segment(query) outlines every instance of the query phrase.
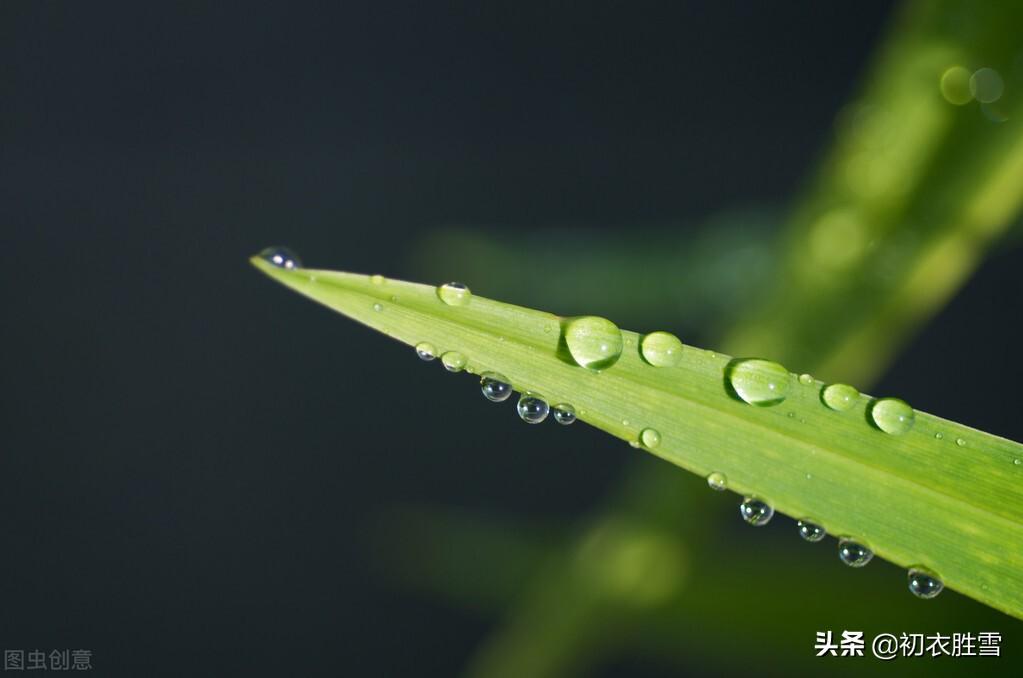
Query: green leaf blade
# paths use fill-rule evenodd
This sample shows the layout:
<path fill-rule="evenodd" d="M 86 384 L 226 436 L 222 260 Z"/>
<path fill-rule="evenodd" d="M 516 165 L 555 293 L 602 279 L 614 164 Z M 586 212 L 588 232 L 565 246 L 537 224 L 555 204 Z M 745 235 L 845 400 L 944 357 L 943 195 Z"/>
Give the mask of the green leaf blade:
<path fill-rule="evenodd" d="M 623 330 L 624 350 L 617 363 L 599 372 L 576 366 L 564 346 L 562 317 L 473 295 L 467 305 L 451 306 L 440 300 L 434 286 L 333 271 L 277 268 L 254 256 L 252 263 L 275 280 L 314 300 L 411 346 L 426 340 L 440 352 L 457 351 L 468 357 L 466 371 L 477 374 L 490 370 L 505 376 L 517 391 L 538 393 L 552 405 L 564 402 L 575 406 L 579 419 L 639 447 L 641 430 L 653 427 L 660 435 L 660 443 L 646 450 L 696 474 L 724 473 L 730 490 L 766 500 L 779 512 L 822 525 L 832 535 L 852 538 L 869 546 L 877 555 L 905 567 L 922 566 L 936 572 L 949 587 L 1017 617 L 1023 617 L 1023 526 L 1018 511 L 1023 495 L 1023 445 L 918 411 L 912 429 L 901 436 L 884 433 L 869 422 L 870 396 L 861 396 L 852 408 L 839 413 L 821 403 L 822 382 L 802 383 L 793 374 L 787 399 L 772 407 L 753 407 L 730 393 L 725 379 L 731 357 L 686 345 L 677 367 L 652 367 L 640 355 L 640 334 Z"/>

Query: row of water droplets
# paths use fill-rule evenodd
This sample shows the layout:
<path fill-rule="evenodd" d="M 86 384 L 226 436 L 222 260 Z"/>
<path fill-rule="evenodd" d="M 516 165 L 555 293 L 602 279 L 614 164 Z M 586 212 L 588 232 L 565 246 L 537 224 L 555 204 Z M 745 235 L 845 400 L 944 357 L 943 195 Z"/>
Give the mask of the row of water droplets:
<path fill-rule="evenodd" d="M 780 364 L 762 359 L 739 360 L 730 365 L 727 374 L 729 384 L 739 398 L 751 405 L 762 407 L 776 406 L 784 401 L 792 388 L 791 374 Z M 868 415 L 872 423 L 881 431 L 890 435 L 902 435 L 912 429 L 915 421 L 914 409 L 898 398 L 882 398 L 873 401 L 868 408 Z M 829 409 L 839 413 L 851 410 L 860 398 L 860 392 L 851 385 L 836 383 L 825 386 L 820 393 L 820 400 Z M 937 596 L 945 586 L 937 575 L 923 567 L 911 567 L 908 572 L 908 588 L 916 596 L 927 599 Z M 838 556 L 843 563 L 854 568 L 862 567 L 870 562 L 874 554 L 870 548 L 856 539 L 844 537 L 838 541 Z M 749 525 L 760 526 L 767 524 L 774 515 L 774 508 L 758 498 L 746 497 L 740 506 L 740 515 Z M 799 536 L 809 542 L 821 542 L 827 534 L 822 526 L 808 519 L 796 521 Z M 727 488 L 727 479 L 722 473 L 711 473 L 706 480 L 712 489 L 720 491 Z M 797 380 L 801 385 L 813 387 L 817 384 L 811 375 L 801 374 Z M 964 445 L 965 441 L 957 439 L 957 444 Z"/>
<path fill-rule="evenodd" d="M 612 366 L 621 356 L 624 346 L 623 334 L 615 324 L 603 318 L 587 316 L 569 320 L 564 327 L 565 343 L 573 360 L 580 366 L 599 372 Z M 791 390 L 791 375 L 781 364 L 761 359 L 747 359 L 730 363 L 726 375 L 730 387 L 741 400 L 753 406 L 768 407 L 783 403 Z M 913 409 L 897 397 L 874 400 L 867 413 L 877 429 L 891 435 L 901 435 L 912 429 L 915 418 Z M 540 424 L 550 416 L 559 424 L 570 425 L 578 419 L 575 408 L 566 402 L 552 406 L 539 394 L 522 393 L 516 407 L 520 419 L 531 424 Z M 645 335 L 640 342 L 640 352 L 646 362 L 655 367 L 676 367 L 682 359 L 683 343 L 671 333 L 657 331 Z M 827 386 L 820 393 L 821 402 L 836 413 L 850 410 L 861 396 L 853 386 L 835 383 Z M 922 567 L 914 567 L 907 572 L 910 592 L 922 598 L 933 598 L 941 592 L 943 584 L 937 575 Z M 424 341 L 414 348 L 420 360 L 431 361 L 438 358 L 448 372 L 464 371 L 468 361 L 465 355 L 457 351 L 438 352 L 433 344 Z M 508 379 L 498 372 L 481 373 L 480 386 L 484 397 L 493 402 L 505 402 L 514 390 Z M 851 567 L 864 567 L 873 557 L 873 551 L 855 539 L 841 538 L 838 546 L 839 560 Z M 774 516 L 774 508 L 757 497 L 746 497 L 740 505 L 740 513 L 744 521 L 753 526 L 765 526 Z M 448 306 L 467 306 L 473 297 L 469 288 L 461 283 L 451 282 L 437 287 L 437 296 Z M 285 248 L 268 248 L 259 256 L 279 268 L 293 269 L 302 267 L 298 257 Z M 820 542 L 828 534 L 822 526 L 806 519 L 797 521 L 798 534 L 807 542 Z M 655 448 L 661 443 L 661 434 L 653 428 L 644 428 L 633 445 Z M 707 476 L 707 485 L 718 492 L 729 488 L 724 473 L 714 472 Z M 803 374 L 797 378 L 801 385 L 812 386 L 816 383 L 810 375 Z M 373 284 L 383 284 L 383 276 L 372 276 Z M 382 311 L 383 307 L 377 302 L 373 310 Z M 966 442 L 956 439 L 958 446 Z"/>

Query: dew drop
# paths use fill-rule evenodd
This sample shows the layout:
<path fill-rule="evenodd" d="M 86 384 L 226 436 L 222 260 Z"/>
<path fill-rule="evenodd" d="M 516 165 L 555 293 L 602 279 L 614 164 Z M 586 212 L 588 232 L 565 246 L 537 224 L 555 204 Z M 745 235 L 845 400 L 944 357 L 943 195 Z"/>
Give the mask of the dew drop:
<path fill-rule="evenodd" d="M 708 485 L 712 490 L 719 491 L 723 491 L 727 489 L 727 478 L 723 473 L 717 472 L 713 472 L 707 476 L 706 480 Z"/>
<path fill-rule="evenodd" d="M 957 438 L 955 442 L 956 442 L 956 445 L 961 447 L 966 445 L 966 441 L 965 440 L 961 438 Z"/>
<path fill-rule="evenodd" d="M 565 403 L 560 403 L 562 404 L 555 405 L 552 412 L 554 419 L 558 424 L 565 425 L 569 425 L 575 422 L 577 418 L 575 409 L 572 405 Z"/>
<path fill-rule="evenodd" d="M 810 386 L 814 384 L 814 378 L 809 374 L 804 373 L 804 374 L 799 375 L 798 379 L 799 383 L 806 386 Z"/>
<path fill-rule="evenodd" d="M 279 246 L 265 248 L 258 256 L 265 261 L 276 267 L 286 269 L 294 269 L 302 267 L 302 263 L 298 256 L 288 248 Z"/>
<path fill-rule="evenodd" d="M 538 424 L 542 422 L 547 418 L 549 411 L 549 405 L 545 400 L 532 394 L 527 393 L 522 395 L 519 400 L 517 406 L 517 411 L 521 419 L 527 423 L 532 424 Z"/>
<path fill-rule="evenodd" d="M 790 375 L 786 369 L 778 363 L 759 359 L 746 359 L 732 364 L 728 369 L 727 375 L 730 383 L 736 394 L 747 403 L 759 406 L 772 406 L 783 402 L 789 390 L 790 382 Z"/>
<path fill-rule="evenodd" d="M 896 398 L 882 398 L 873 403 L 870 410 L 871 418 L 878 428 L 887 433 L 895 435 L 904 434 L 912 428 L 915 418 L 913 409 L 903 400 Z"/>
<path fill-rule="evenodd" d="M 943 434 L 940 432 L 936 432 L 934 436 L 935 438 L 939 440 L 943 439 Z"/>
<path fill-rule="evenodd" d="M 375 274 L 370 277 L 371 283 L 375 285 L 382 285 L 385 281 L 385 277 L 379 274 Z"/>
<path fill-rule="evenodd" d="M 595 370 L 600 370 L 611 366 L 619 359 L 623 348 L 623 337 L 618 327 L 608 319 L 592 316 L 573 318 L 566 324 L 564 332 L 565 342 L 574 361 L 581 366 Z"/>
<path fill-rule="evenodd" d="M 1023 464 L 1023 460 L 1017 458 L 1013 460 L 1014 465 L 1020 466 L 1019 465 Z"/>
<path fill-rule="evenodd" d="M 821 541 L 826 536 L 826 532 L 824 528 L 810 521 L 801 520 L 797 522 L 798 530 L 800 537 L 806 541 L 815 543 Z"/>
<path fill-rule="evenodd" d="M 774 509 L 766 503 L 757 499 L 747 497 L 740 506 L 740 513 L 744 521 L 749 524 L 755 526 L 761 526 L 765 525 L 770 521 L 774 514 Z"/>
<path fill-rule="evenodd" d="M 680 340 L 672 334 L 662 331 L 657 331 L 645 335 L 641 342 L 641 352 L 644 359 L 651 365 L 658 367 L 675 367 L 681 362 L 683 346 Z"/>
<path fill-rule="evenodd" d="M 373 306 L 373 310 L 377 312 L 381 312 L 384 308 L 382 304 L 378 303 L 374 303 Z"/>
<path fill-rule="evenodd" d="M 446 304 L 453 306 L 464 306 L 468 304 L 471 298 L 471 292 L 467 286 L 461 283 L 455 282 L 450 282 L 438 287 L 437 292 L 440 299 Z"/>
<path fill-rule="evenodd" d="M 661 437 L 659 432 L 652 428 L 647 428 L 642 430 L 640 437 L 642 444 L 648 448 L 655 448 L 661 443 Z"/>
<path fill-rule="evenodd" d="M 862 567 L 869 563 L 873 556 L 873 552 L 864 545 L 848 539 L 841 539 L 839 543 L 839 557 L 842 562 L 851 567 L 857 568 Z"/>
<path fill-rule="evenodd" d="M 484 372 L 481 376 L 480 384 L 482 394 L 489 400 L 493 402 L 502 402 L 508 399 L 513 390 L 506 377 L 497 373 L 491 372 Z"/>
<path fill-rule="evenodd" d="M 923 568 L 914 568 L 908 570 L 908 587 L 911 593 L 916 596 L 923 599 L 930 599 L 935 597 L 942 592 L 944 585 L 942 581 L 933 573 Z"/>
<path fill-rule="evenodd" d="M 449 351 L 442 354 L 441 361 L 445 369 L 451 372 L 459 372 L 463 370 L 467 364 L 467 360 L 465 356 L 459 352 L 455 351 Z"/>
<path fill-rule="evenodd" d="M 433 361 L 436 357 L 436 349 L 431 343 L 425 342 L 420 342 L 415 347 L 416 353 L 421 360 L 428 361 Z"/>
<path fill-rule="evenodd" d="M 856 388 L 846 384 L 837 383 L 828 385 L 822 392 L 821 398 L 825 405 L 831 409 L 837 411 L 845 411 L 849 409 L 854 405 L 860 394 Z"/>

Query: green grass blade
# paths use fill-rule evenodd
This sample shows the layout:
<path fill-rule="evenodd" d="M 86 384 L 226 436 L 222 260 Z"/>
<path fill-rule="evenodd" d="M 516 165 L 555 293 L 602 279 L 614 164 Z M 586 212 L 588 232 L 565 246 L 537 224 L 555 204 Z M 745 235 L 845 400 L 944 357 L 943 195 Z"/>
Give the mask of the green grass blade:
<path fill-rule="evenodd" d="M 918 411 L 912 430 L 902 435 L 889 435 L 868 424 L 871 399 L 863 395 L 848 411 L 836 412 L 821 404 L 821 381 L 804 382 L 790 374 L 790 393 L 782 404 L 771 407 L 752 407 L 728 392 L 725 376 L 730 357 L 686 345 L 677 367 L 652 367 L 640 357 L 640 334 L 623 332 L 625 348 L 618 362 L 599 373 L 577 366 L 565 352 L 561 317 L 476 296 L 465 306 L 443 304 L 433 286 L 323 270 L 281 269 L 254 257 L 253 265 L 286 286 L 409 345 L 430 341 L 440 353 L 457 350 L 467 358 L 466 371 L 478 374 L 488 370 L 504 375 L 517 391 L 538 393 L 551 403 L 572 403 L 583 421 L 638 446 L 643 428 L 660 432 L 660 443 L 648 451 L 697 474 L 725 473 L 731 491 L 762 498 L 787 515 L 814 520 L 836 536 L 849 536 L 869 545 L 878 555 L 904 567 L 924 566 L 938 573 L 948 587 L 1018 617 L 1023 617 L 1023 527 L 1017 509 L 1023 497 L 1023 445 Z"/>

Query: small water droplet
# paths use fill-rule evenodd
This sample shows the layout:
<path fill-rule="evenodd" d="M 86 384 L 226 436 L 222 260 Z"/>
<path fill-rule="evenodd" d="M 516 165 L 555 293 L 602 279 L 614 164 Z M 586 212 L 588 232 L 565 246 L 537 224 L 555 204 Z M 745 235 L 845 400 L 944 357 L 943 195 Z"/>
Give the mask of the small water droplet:
<path fill-rule="evenodd" d="M 445 303 L 452 306 L 464 306 L 468 304 L 471 298 L 471 292 L 467 286 L 458 282 L 450 282 L 438 287 L 437 292 L 440 299 Z"/>
<path fill-rule="evenodd" d="M 757 499 L 751 497 L 747 497 L 740 506 L 740 513 L 744 521 L 753 526 L 761 526 L 765 525 L 770 521 L 774 514 L 774 509 L 766 503 Z"/>
<path fill-rule="evenodd" d="M 370 277 L 371 283 L 375 285 L 382 285 L 385 281 L 385 277 L 379 274 L 375 274 Z"/>
<path fill-rule="evenodd" d="M 966 445 L 966 441 L 965 440 L 961 438 L 957 438 L 955 442 L 956 442 L 956 445 L 961 447 Z"/>
<path fill-rule="evenodd" d="M 934 436 L 935 438 L 939 440 L 943 439 L 943 434 L 940 432 L 936 432 Z"/>
<path fill-rule="evenodd" d="M 381 312 L 384 308 L 382 304 L 378 303 L 374 303 L 373 306 L 373 310 L 377 312 Z"/>
<path fill-rule="evenodd" d="M 813 385 L 815 382 L 814 378 L 809 374 L 804 373 L 804 374 L 799 375 L 798 380 L 800 384 L 807 386 Z"/>
<path fill-rule="evenodd" d="M 415 347 L 416 353 L 421 360 L 427 361 L 431 361 L 435 359 L 437 353 L 435 348 L 431 343 L 425 342 L 420 342 Z"/>
<path fill-rule="evenodd" d="M 851 567 L 857 568 L 862 567 L 869 563 L 873 556 L 873 552 L 865 546 L 849 539 L 841 539 L 839 543 L 839 557 L 842 562 Z"/>
<path fill-rule="evenodd" d="M 393 294 L 390 298 L 390 301 L 393 302 L 397 302 L 398 300 L 398 296 L 394 295 Z"/>
<path fill-rule="evenodd" d="M 811 480 L 813 476 L 809 473 L 807 473 L 806 472 L 805 477 L 807 480 Z"/>
<path fill-rule="evenodd" d="M 661 443 L 661 437 L 658 431 L 652 428 L 646 428 L 641 432 L 640 437 L 642 444 L 648 448 L 655 448 Z"/>
<path fill-rule="evenodd" d="M 821 541 L 826 536 L 826 532 L 824 528 L 812 522 L 804 520 L 797 521 L 798 530 L 800 537 L 806 541 L 815 543 Z"/>
<path fill-rule="evenodd" d="M 575 410 L 572 405 L 566 403 L 562 403 L 555 406 L 552 413 L 556 422 L 563 425 L 569 425 L 575 422 L 577 418 Z"/>
<path fill-rule="evenodd" d="M 484 372 L 481 376 L 480 384 L 482 394 L 489 400 L 493 402 L 503 402 L 510 396 L 513 390 L 506 377 L 497 373 L 491 372 Z"/>
<path fill-rule="evenodd" d="M 759 406 L 772 406 L 783 402 L 789 390 L 790 382 L 790 375 L 786 369 L 778 363 L 759 359 L 746 359 L 733 364 L 727 369 L 729 382 L 737 395 L 747 403 Z"/>
<path fill-rule="evenodd" d="M 911 593 L 916 596 L 923 599 L 930 599 L 935 597 L 942 592 L 944 585 L 942 581 L 933 573 L 923 568 L 914 567 L 908 570 L 908 587 Z"/>
<path fill-rule="evenodd" d="M 548 334 L 552 332 L 552 327 L 549 325 L 545 325 L 543 329 L 544 333 L 548 333 Z"/>
<path fill-rule="evenodd" d="M 622 423 L 622 425 L 627 427 L 630 425 L 630 421 L 627 419 L 623 419 L 621 423 Z"/>
<path fill-rule="evenodd" d="M 609 320 L 593 316 L 587 316 L 571 319 L 565 327 L 565 341 L 571 355 L 577 364 L 588 369 L 600 370 L 612 366 L 619 358 L 623 349 L 623 337 L 618 327 Z"/>
<path fill-rule="evenodd" d="M 887 433 L 895 435 L 904 434 L 912 428 L 915 418 L 914 410 L 903 400 L 896 398 L 882 398 L 873 403 L 870 410 L 871 418 L 878 428 Z"/>
<path fill-rule="evenodd" d="M 459 352 L 455 351 L 449 351 L 442 354 L 441 361 L 446 370 L 450 372 L 459 372 L 463 370 L 467 364 L 467 360 L 465 356 Z"/>
<path fill-rule="evenodd" d="M 288 248 L 279 246 L 269 247 L 260 252 L 258 256 L 265 261 L 276 267 L 286 269 L 294 269 L 302 267 L 302 263 L 298 256 Z"/>
<path fill-rule="evenodd" d="M 713 472 L 707 476 L 706 480 L 708 485 L 712 490 L 719 491 L 723 491 L 727 489 L 727 478 L 723 473 L 717 472 Z"/>
<path fill-rule="evenodd" d="M 787 413 L 787 417 L 791 419 L 794 418 L 795 418 L 795 412 L 793 411 L 791 411 Z"/>
<path fill-rule="evenodd" d="M 678 365 L 682 358 L 683 344 L 678 338 L 668 332 L 658 331 L 645 335 L 641 342 L 641 349 L 642 357 L 651 365 L 658 367 L 673 367 Z"/>
<path fill-rule="evenodd" d="M 828 385 L 822 392 L 821 398 L 825 405 L 831 409 L 837 411 L 845 411 L 849 409 L 854 405 L 860 394 L 856 388 L 846 384 L 837 383 Z"/>
<path fill-rule="evenodd" d="M 1013 460 L 1014 465 L 1020 466 L 1019 465 L 1023 464 L 1023 460 L 1017 458 Z"/>
<path fill-rule="evenodd" d="M 547 402 L 541 398 L 532 394 L 526 393 L 521 396 L 517 405 L 517 410 L 521 419 L 527 423 L 532 424 L 538 424 L 542 422 L 547 418 L 549 411 L 549 406 Z"/>
<path fill-rule="evenodd" d="M 627 443 L 633 448 L 639 448 L 640 444 L 638 440 L 631 440 Z"/>

